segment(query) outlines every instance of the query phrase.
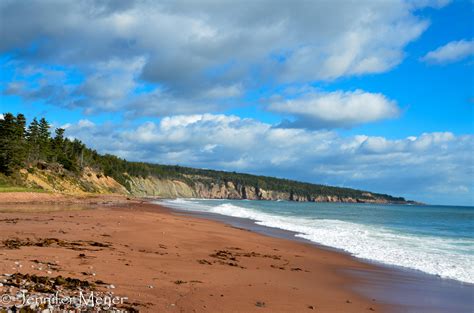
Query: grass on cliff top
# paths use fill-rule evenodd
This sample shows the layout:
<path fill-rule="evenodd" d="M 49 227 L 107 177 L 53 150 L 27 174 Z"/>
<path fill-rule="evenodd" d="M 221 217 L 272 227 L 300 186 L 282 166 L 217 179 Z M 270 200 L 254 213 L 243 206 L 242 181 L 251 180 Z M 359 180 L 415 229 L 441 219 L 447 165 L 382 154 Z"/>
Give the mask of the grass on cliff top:
<path fill-rule="evenodd" d="M 0 185 L 0 193 L 7 192 L 46 192 L 45 190 L 38 188 L 32 188 L 17 186 L 10 186 Z"/>
<path fill-rule="evenodd" d="M 40 188 L 26 187 L 21 184 L 22 181 L 19 176 L 8 177 L 3 174 L 0 173 L 0 193 L 7 192 L 46 192 L 46 191 Z"/>

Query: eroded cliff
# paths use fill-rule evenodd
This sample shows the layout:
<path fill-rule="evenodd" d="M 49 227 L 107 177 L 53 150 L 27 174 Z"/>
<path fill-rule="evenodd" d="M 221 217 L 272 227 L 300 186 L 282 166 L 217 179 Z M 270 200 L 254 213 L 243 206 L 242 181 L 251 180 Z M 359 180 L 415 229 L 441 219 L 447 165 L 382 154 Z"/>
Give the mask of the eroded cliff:
<path fill-rule="evenodd" d="M 405 203 L 405 201 L 391 201 L 368 192 L 362 193 L 360 197 L 343 197 L 336 195 L 320 195 L 316 194 L 306 195 L 290 192 L 263 189 L 256 186 L 247 185 L 229 181 L 216 181 L 208 177 L 189 175 L 182 180 L 176 179 L 160 178 L 153 176 L 146 177 L 125 175 L 125 181 L 120 183 L 112 177 L 107 176 L 100 171 L 90 168 L 84 168 L 80 174 L 74 174 L 64 170 L 61 166 L 42 163 L 38 163 L 35 167 L 20 171 L 27 185 L 41 188 L 48 191 L 70 194 L 99 193 L 111 193 L 126 194 L 143 197 L 172 198 L 191 198 L 224 199 L 276 200 L 281 200 L 305 202 L 309 201 L 313 202 L 390 203 Z"/>

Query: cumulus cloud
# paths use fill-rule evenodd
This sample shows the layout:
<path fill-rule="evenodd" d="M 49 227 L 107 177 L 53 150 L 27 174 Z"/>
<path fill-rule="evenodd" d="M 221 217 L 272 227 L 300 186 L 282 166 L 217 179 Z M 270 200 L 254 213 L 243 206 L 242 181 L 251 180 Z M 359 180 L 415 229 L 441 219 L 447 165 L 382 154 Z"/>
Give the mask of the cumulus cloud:
<path fill-rule="evenodd" d="M 271 103 L 268 107 L 269 110 L 280 113 L 288 114 L 296 118 L 296 121 L 283 123 L 284 126 L 316 128 L 350 127 L 364 123 L 372 122 L 398 116 L 399 110 L 395 101 L 389 99 L 382 94 L 378 93 L 371 93 L 360 90 L 356 90 L 352 92 L 339 91 L 324 93 L 325 92 L 310 91 L 291 99 L 278 100 Z"/>
<path fill-rule="evenodd" d="M 434 50 L 427 53 L 422 59 L 424 61 L 429 63 L 442 64 L 457 62 L 470 57 L 474 56 L 474 41 L 470 40 L 462 40 L 458 41 L 453 41 L 446 44 Z"/>
<path fill-rule="evenodd" d="M 220 106 L 221 100 L 236 99 L 260 84 L 288 82 L 307 82 L 336 79 L 340 77 L 384 72 L 399 64 L 404 57 L 403 48 L 418 37 L 429 26 L 427 21 L 415 14 L 423 6 L 441 7 L 446 1 L 400 1 L 326 2 L 312 1 L 282 2 L 275 5 L 274 1 L 243 2 L 183 1 L 47 1 L 1 1 L 0 6 L 0 52 L 9 54 L 15 60 L 38 66 L 61 66 L 79 73 L 83 79 L 72 91 L 59 84 L 26 85 L 21 88 L 9 88 L 9 94 L 17 94 L 31 100 L 45 98 L 51 103 L 83 108 L 90 111 L 114 110 L 135 103 L 140 107 L 140 102 L 129 98 L 135 91 L 144 83 L 153 84 L 167 100 L 163 109 L 151 110 L 150 114 L 169 112 L 166 103 L 179 102 L 181 106 L 194 101 L 194 108 L 202 105 L 207 108 L 212 100 Z M 128 64 L 137 64 L 121 72 L 102 65 L 115 62 L 126 68 Z M 77 99 L 68 102 L 71 92 Z"/>
<path fill-rule="evenodd" d="M 361 135 L 344 137 L 332 131 L 285 128 L 276 128 L 269 124 L 228 115 L 201 114 L 165 117 L 159 122 L 145 122 L 132 129 L 124 129 L 112 124 L 80 126 L 83 122 L 69 128 L 67 133 L 83 140 L 101 152 L 114 153 L 131 160 L 135 160 L 246 172 L 292 178 L 311 182 L 353 187 L 400 195 L 433 203 L 456 203 L 473 204 L 472 194 L 474 190 L 471 182 L 474 171 L 472 152 L 474 145 L 473 135 L 457 136 L 449 132 L 428 133 L 397 139 Z"/>

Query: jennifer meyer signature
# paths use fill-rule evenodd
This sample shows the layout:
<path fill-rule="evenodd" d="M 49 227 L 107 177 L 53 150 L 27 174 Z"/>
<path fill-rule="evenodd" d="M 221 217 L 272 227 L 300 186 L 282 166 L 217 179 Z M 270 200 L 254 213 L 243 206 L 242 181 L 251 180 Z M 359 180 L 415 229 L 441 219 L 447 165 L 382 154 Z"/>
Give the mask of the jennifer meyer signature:
<path fill-rule="evenodd" d="M 98 307 L 106 309 L 110 309 L 115 305 L 124 304 L 124 301 L 128 300 L 128 297 L 120 297 L 116 296 L 100 295 L 93 292 L 88 293 L 84 293 L 81 291 L 78 296 L 68 296 L 60 295 L 58 291 L 53 295 L 28 295 L 22 291 L 15 296 L 7 294 L 0 295 L 0 307 L 5 306 L 10 306 L 21 307 L 28 306 L 39 307 L 40 305 L 53 306 L 51 307 L 60 306 L 73 306 L 76 308 L 85 308 L 83 307 L 93 308 Z"/>

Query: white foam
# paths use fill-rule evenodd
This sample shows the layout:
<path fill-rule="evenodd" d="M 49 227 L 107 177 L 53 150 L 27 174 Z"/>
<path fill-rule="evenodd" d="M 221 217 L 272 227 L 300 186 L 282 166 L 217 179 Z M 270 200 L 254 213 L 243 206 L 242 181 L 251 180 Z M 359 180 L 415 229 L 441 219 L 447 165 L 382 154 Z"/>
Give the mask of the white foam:
<path fill-rule="evenodd" d="M 198 201 L 177 199 L 168 201 L 164 204 L 170 206 L 188 210 L 215 213 L 223 215 L 250 219 L 261 225 L 296 232 L 296 236 L 324 245 L 344 250 L 357 257 L 387 264 L 400 266 L 418 270 L 428 273 L 469 283 L 474 283 L 474 255 L 473 251 L 474 243 L 471 239 L 450 239 L 428 236 L 418 237 L 411 235 L 398 233 L 382 227 L 377 227 L 330 219 L 316 219 L 275 215 L 227 203 L 221 204 Z"/>

